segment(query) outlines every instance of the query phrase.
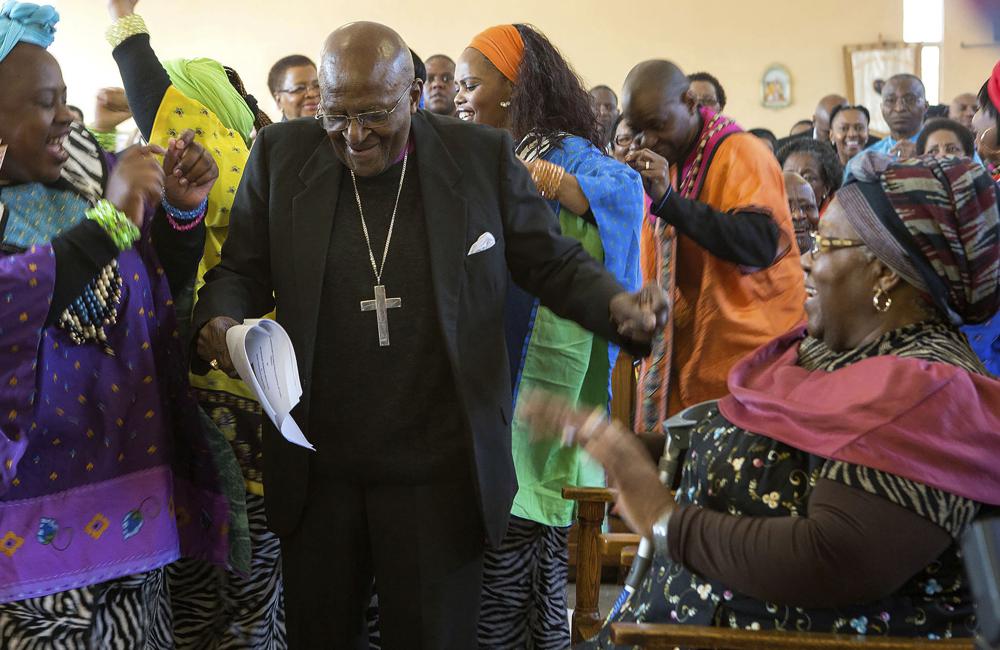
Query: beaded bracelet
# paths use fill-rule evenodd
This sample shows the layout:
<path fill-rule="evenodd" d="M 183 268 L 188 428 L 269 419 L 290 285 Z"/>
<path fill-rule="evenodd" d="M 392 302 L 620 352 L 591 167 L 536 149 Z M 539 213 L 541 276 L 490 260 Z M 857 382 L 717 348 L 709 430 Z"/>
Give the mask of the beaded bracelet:
<path fill-rule="evenodd" d="M 173 229 L 180 232 L 185 232 L 196 228 L 202 221 L 202 215 L 190 222 L 184 223 L 174 220 L 174 218 L 167 214 L 168 221 Z"/>
<path fill-rule="evenodd" d="M 204 214 L 206 210 L 208 201 L 207 197 L 194 209 L 185 211 L 170 204 L 167 199 L 163 196 L 161 203 L 167 214 L 178 221 L 190 221 L 196 219 Z"/>
<path fill-rule="evenodd" d="M 88 130 L 94 137 L 103 150 L 110 153 L 115 153 L 117 145 L 117 131 L 110 131 L 106 132 L 97 130 L 93 128 L 88 127 Z"/>
<path fill-rule="evenodd" d="M 187 211 L 181 210 L 170 204 L 164 196 L 161 202 L 166 214 L 168 221 L 173 229 L 182 232 L 192 230 L 200 224 L 206 213 L 208 200 L 207 197 L 196 208 Z"/>
<path fill-rule="evenodd" d="M 146 25 L 142 17 L 137 14 L 130 14 L 120 18 L 108 27 L 105 35 L 108 42 L 113 48 L 117 47 L 123 42 L 129 38 L 136 35 L 149 33 Z"/>
<path fill-rule="evenodd" d="M 93 207 L 86 211 L 87 218 L 96 222 L 100 225 L 114 242 L 117 248 L 122 251 L 128 250 L 140 236 L 140 230 L 128 219 L 126 215 L 107 200 L 101 200 Z"/>

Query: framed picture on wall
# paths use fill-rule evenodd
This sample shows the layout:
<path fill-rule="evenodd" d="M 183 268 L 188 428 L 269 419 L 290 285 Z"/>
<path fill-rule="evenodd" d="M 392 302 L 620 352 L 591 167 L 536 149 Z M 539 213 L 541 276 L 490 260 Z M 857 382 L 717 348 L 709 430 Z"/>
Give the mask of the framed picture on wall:
<path fill-rule="evenodd" d="M 792 100 L 792 86 L 790 73 L 786 67 L 780 64 L 773 64 L 767 68 L 761 80 L 761 91 L 762 105 L 767 108 L 783 108 L 789 106 Z"/>
<path fill-rule="evenodd" d="M 881 115 L 881 89 L 887 79 L 896 74 L 902 73 L 919 74 L 921 67 L 921 59 L 922 45 L 915 43 L 898 43 L 884 42 L 874 44 L 848 45 L 844 47 L 845 67 L 848 95 L 851 104 L 860 104 L 868 108 L 871 115 L 870 130 L 880 133 L 888 133 L 888 126 Z"/>

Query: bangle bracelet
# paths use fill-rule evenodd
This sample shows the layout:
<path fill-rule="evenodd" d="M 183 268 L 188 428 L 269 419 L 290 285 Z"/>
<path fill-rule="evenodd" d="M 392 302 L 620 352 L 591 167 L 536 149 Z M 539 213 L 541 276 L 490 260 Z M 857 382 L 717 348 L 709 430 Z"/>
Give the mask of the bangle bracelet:
<path fill-rule="evenodd" d="M 565 168 L 545 160 L 538 159 L 534 164 L 532 172 L 532 178 L 540 194 L 545 198 L 551 200 L 556 199 L 558 194 L 558 189 L 565 174 Z"/>
<path fill-rule="evenodd" d="M 662 513 L 652 525 L 652 536 L 654 551 L 654 557 L 664 563 L 670 559 L 668 541 L 669 521 L 674 507 L 669 507 Z"/>
<path fill-rule="evenodd" d="M 124 213 L 105 199 L 100 201 L 92 208 L 86 211 L 86 217 L 98 223 L 111 238 L 120 251 L 124 251 L 130 248 L 140 235 L 140 231 L 127 217 Z"/>
<path fill-rule="evenodd" d="M 178 221 L 191 221 L 197 219 L 205 214 L 208 201 L 207 197 L 194 209 L 186 211 L 176 207 L 169 203 L 165 196 L 161 199 L 161 203 L 168 216 Z"/>
<path fill-rule="evenodd" d="M 108 42 L 113 48 L 118 47 L 124 41 L 133 36 L 140 34 L 149 34 L 148 30 L 144 21 L 138 14 L 131 14 L 117 19 L 113 24 L 108 27 L 105 35 Z"/>

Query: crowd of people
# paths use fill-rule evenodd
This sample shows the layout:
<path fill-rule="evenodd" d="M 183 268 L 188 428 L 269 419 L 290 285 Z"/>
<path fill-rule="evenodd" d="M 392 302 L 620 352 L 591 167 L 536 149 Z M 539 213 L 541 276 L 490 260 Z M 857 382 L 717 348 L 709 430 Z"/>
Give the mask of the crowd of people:
<path fill-rule="evenodd" d="M 929 107 L 921 78 L 904 72 L 885 80 L 880 108 L 889 133 L 871 129 L 871 108 L 830 93 L 784 137 L 739 125 L 718 77 L 658 59 L 636 63 L 620 88 L 585 85 L 555 44 L 531 24 L 499 24 L 471 36 L 463 52 L 420 58 L 390 26 L 355 22 L 331 32 L 317 61 L 296 53 L 277 60 L 265 80 L 282 120 L 273 124 L 234 68 L 209 58 L 161 60 L 135 0 L 108 0 L 107 40 L 123 84 L 99 91 L 92 119 L 68 104 L 60 65 L 48 51 L 60 15 L 50 6 L 6 0 L 0 10 L 0 638 L 2 648 L 569 648 L 567 548 L 574 511 L 562 487 L 615 485 L 622 518 L 654 543 L 653 568 L 613 620 L 937 638 L 975 635 L 976 617 L 958 546 L 965 530 L 1000 506 L 1000 318 L 1000 61 L 977 93 L 962 93 L 948 107 Z M 293 342 L 304 394 L 294 414 L 316 451 L 288 444 L 232 365 L 226 332 L 246 318 L 277 319 Z M 677 486 L 662 486 L 656 467 L 667 417 L 693 406 L 702 412 Z M 613 368 L 636 359 L 632 421 L 609 419 Z M 581 648 L 614 648 L 608 624 Z M 131 118 L 138 134 L 118 133 Z"/>

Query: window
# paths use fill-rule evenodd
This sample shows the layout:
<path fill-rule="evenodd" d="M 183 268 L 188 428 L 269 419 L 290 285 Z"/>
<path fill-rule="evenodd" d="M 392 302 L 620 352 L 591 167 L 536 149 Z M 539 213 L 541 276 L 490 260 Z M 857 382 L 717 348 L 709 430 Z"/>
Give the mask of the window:
<path fill-rule="evenodd" d="M 941 42 L 943 38 L 944 9 L 943 0 L 904 0 L 903 13 L 903 32 L 905 41 L 911 43 L 923 43 L 920 76 L 924 83 L 929 104 L 938 104 L 940 92 L 940 74 Z"/>
<path fill-rule="evenodd" d="M 943 0 L 904 0 L 903 34 L 905 42 L 940 43 L 943 39 Z"/>

